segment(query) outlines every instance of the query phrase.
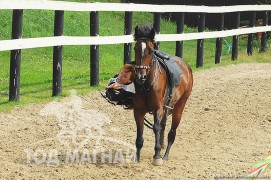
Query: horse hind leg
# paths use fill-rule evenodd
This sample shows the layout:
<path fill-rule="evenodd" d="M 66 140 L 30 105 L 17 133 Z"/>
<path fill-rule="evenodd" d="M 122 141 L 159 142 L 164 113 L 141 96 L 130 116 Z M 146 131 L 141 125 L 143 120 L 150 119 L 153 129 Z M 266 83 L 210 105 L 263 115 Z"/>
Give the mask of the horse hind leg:
<path fill-rule="evenodd" d="M 167 116 L 165 112 L 164 114 L 161 122 L 161 127 L 160 138 L 160 142 L 161 148 L 164 148 L 164 133 L 166 125 Z"/>
<path fill-rule="evenodd" d="M 174 143 L 176 135 L 176 130 L 179 125 L 179 124 L 181 120 L 182 115 L 187 99 L 188 98 L 184 98 L 176 104 L 174 109 L 172 113 L 172 123 L 171 128 L 168 134 L 168 144 L 166 150 L 166 151 L 163 158 L 164 160 L 168 160 L 169 152 L 173 143 Z"/>

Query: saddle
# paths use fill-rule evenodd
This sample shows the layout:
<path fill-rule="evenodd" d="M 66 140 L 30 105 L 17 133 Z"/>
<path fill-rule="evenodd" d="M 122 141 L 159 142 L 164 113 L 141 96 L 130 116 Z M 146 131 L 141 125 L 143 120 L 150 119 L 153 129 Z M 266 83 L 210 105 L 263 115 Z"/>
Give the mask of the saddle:
<path fill-rule="evenodd" d="M 171 59 L 172 56 L 166 53 L 161 51 L 155 50 L 154 53 L 155 57 L 156 55 L 156 60 L 162 65 L 166 72 L 167 76 L 167 90 L 164 96 L 164 105 L 168 108 L 172 109 L 172 107 L 169 107 L 170 99 L 171 101 L 173 91 L 175 86 L 180 84 L 181 83 L 181 79 L 180 77 L 183 73 L 181 68 L 178 65 L 173 59 Z"/>

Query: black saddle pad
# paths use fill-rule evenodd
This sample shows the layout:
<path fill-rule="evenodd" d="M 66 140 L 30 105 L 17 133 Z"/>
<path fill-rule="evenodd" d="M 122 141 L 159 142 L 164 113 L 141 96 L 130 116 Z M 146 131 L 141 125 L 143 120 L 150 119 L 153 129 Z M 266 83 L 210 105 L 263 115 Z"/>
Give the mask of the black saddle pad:
<path fill-rule="evenodd" d="M 180 84 L 181 81 L 180 76 L 183 73 L 182 70 L 176 62 L 171 58 L 172 56 L 164 52 L 160 51 L 155 51 L 155 55 L 159 57 L 159 58 L 163 60 L 164 65 L 167 67 L 169 75 L 170 75 L 171 81 L 174 86 Z"/>
<path fill-rule="evenodd" d="M 179 85 L 181 81 L 181 78 L 180 77 L 182 74 L 183 73 L 181 68 L 179 66 L 174 60 L 170 59 L 168 60 L 166 60 L 165 63 L 168 68 L 169 72 L 172 75 L 170 75 L 172 79 L 172 82 L 174 86 L 177 85 Z"/>

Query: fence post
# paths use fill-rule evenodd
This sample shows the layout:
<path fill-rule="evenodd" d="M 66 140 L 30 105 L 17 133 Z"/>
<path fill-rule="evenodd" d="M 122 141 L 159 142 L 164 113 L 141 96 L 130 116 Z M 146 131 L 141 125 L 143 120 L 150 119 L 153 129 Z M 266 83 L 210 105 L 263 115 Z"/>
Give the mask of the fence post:
<path fill-rule="evenodd" d="M 253 33 L 252 33 L 248 35 L 248 40 L 247 49 L 247 53 L 248 55 L 252 55 L 253 53 Z M 250 27 L 255 27 L 256 16 L 256 12 L 255 11 L 253 12 L 252 13 L 250 21 Z"/>
<path fill-rule="evenodd" d="M 204 43 L 204 39 L 198 39 L 197 42 L 197 61 L 196 65 L 197 69 L 199 67 L 203 67 L 203 57 Z M 200 13 L 198 19 L 199 20 L 198 25 L 198 32 L 203 32 L 205 28 L 205 13 Z"/>
<path fill-rule="evenodd" d="M 216 47 L 215 60 L 215 64 L 216 64 L 220 63 L 222 51 L 223 38 L 217 38 L 216 41 Z M 218 16 L 220 16 L 219 19 L 219 24 L 218 31 L 222 31 L 224 27 L 224 13 L 222 13 Z"/>
<path fill-rule="evenodd" d="M 18 50 L 11 50 L 10 59 L 10 75 L 9 94 L 9 101 L 18 101 L 20 97 L 20 76 L 21 56 L 21 49 L 16 49 Z M 22 36 L 23 13 L 23 10 L 19 9 L 21 10 L 13 10 L 12 23 L 12 39 L 20 39 Z"/>
<path fill-rule="evenodd" d="M 261 52 L 265 52 L 267 47 L 267 32 L 262 32 L 261 43 L 260 53 Z M 265 11 L 265 13 L 263 19 L 263 26 L 269 25 L 268 24 L 268 11 Z"/>
<path fill-rule="evenodd" d="M 132 17 L 133 13 L 131 12 L 125 12 L 125 23 L 124 34 L 127 35 L 131 35 L 132 33 Z M 125 43 L 124 46 L 124 64 L 129 63 L 131 62 L 132 44 L 133 43 Z"/>
<path fill-rule="evenodd" d="M 61 45 L 59 46 L 54 46 L 53 49 L 53 89 L 52 96 L 56 96 L 62 92 L 62 52 L 63 46 Z M 54 30 L 54 36 L 62 36 L 63 34 L 64 16 L 64 11 L 57 10 L 55 11 Z"/>
<path fill-rule="evenodd" d="M 232 49 L 232 60 L 236 60 L 238 56 L 238 48 L 239 36 L 235 36 L 237 35 L 233 36 Z M 236 18 L 235 27 L 233 28 L 238 29 L 240 26 L 240 12 L 236 12 Z"/>
<path fill-rule="evenodd" d="M 91 86 L 95 86 L 99 84 L 99 45 L 91 45 L 90 48 L 90 69 L 90 78 L 91 76 L 90 84 Z M 90 12 L 90 35 L 93 36 L 98 36 L 99 34 L 99 12 L 97 11 L 93 12 Z"/>
<path fill-rule="evenodd" d="M 161 17 L 161 13 L 154 13 L 154 22 L 153 27 L 156 33 L 159 34 L 160 34 L 160 29 Z M 154 47 L 154 49 L 158 50 L 159 48 L 159 46 L 160 42 L 155 42 Z"/>
<path fill-rule="evenodd" d="M 182 34 L 184 31 L 184 19 L 185 13 L 183 12 L 179 13 L 177 13 L 177 21 L 176 19 L 177 23 L 176 21 L 177 27 L 177 34 Z M 175 55 L 178 56 L 182 58 L 183 52 L 183 41 L 176 41 L 176 48 Z"/>

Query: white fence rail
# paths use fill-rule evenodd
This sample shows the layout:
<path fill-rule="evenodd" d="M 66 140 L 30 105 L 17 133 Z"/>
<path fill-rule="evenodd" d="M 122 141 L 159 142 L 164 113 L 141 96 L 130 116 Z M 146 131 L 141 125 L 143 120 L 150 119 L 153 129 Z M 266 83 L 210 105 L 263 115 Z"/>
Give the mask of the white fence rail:
<path fill-rule="evenodd" d="M 223 13 L 247 11 L 267 11 L 271 10 L 271 5 L 248 5 L 226 6 L 213 7 L 203 6 L 199 6 L 177 5 L 156 5 L 144 4 L 122 3 L 82 3 L 70 2 L 56 1 L 34 0 L 0 0 L 0 9 L 34 9 L 53 10 L 76 11 L 117 11 L 152 12 L 192 12 L 205 13 Z"/>
<path fill-rule="evenodd" d="M 0 51 L 5 51 L 9 50 L 22 49 L 34 48 L 43 47 L 49 47 L 63 45 L 98 45 L 113 44 L 117 44 L 130 43 L 134 41 L 132 35 L 124 35 L 120 36 L 103 36 L 87 37 L 65 36 L 46 37 L 38 38 L 17 39 L 9 40 L 4 40 L 0 41 Z M 231 30 L 224 31 L 206 32 L 193 33 L 179 34 L 157 34 L 155 40 L 158 41 L 181 41 L 188 40 L 205 39 L 210 38 L 225 37 L 229 36 L 246 34 L 260 32 L 271 31 L 271 26 L 265 26 L 267 27 L 262 27 L 246 28 Z"/>
<path fill-rule="evenodd" d="M 54 1 L 14 0 L 2 0 L 0 3 L 0 9 L 29 9 L 52 10 L 77 11 L 127 11 L 158 12 L 193 12 L 216 13 L 224 13 L 240 11 L 271 11 L 271 5 L 250 5 L 228 6 L 213 7 L 203 6 L 172 5 L 158 5 L 114 3 L 80 3 L 70 2 Z M 88 45 L 111 44 L 130 43 L 134 41 L 132 35 L 123 35 L 121 36 L 108 36 L 86 37 L 67 36 L 55 37 L 32 38 L 24 39 L 4 40 L 0 41 L 0 51 L 32 48 L 53 46 L 62 45 Z M 176 34 L 160 34 L 156 36 L 156 41 L 179 41 L 200 39 L 224 37 L 251 33 L 271 31 L 271 26 L 263 26 L 259 27 L 255 27 L 222 31 L 194 33 Z"/>
<path fill-rule="evenodd" d="M 10 57 L 10 80 L 9 101 L 19 100 L 20 92 L 20 77 L 21 49 L 54 46 L 53 67 L 53 96 L 60 94 L 62 90 L 62 45 L 92 45 L 90 48 L 90 61 L 91 65 L 90 72 L 90 85 L 99 85 L 99 48 L 95 45 L 108 44 L 115 44 L 124 43 L 124 62 L 130 61 L 131 42 L 133 42 L 132 29 L 132 17 L 130 12 L 138 11 L 155 13 L 172 12 L 179 12 L 188 13 L 192 12 L 200 13 L 199 31 L 204 31 L 204 13 L 224 13 L 248 11 L 265 11 L 265 20 L 264 24 L 267 24 L 268 15 L 267 12 L 271 10 L 271 5 L 225 6 L 218 7 L 196 6 L 174 5 L 151 5 L 141 4 L 109 3 L 82 3 L 55 1 L 32 0 L 0 0 L 0 10 L 13 10 L 12 35 L 13 40 L 0 40 L 0 51 L 12 50 Z M 252 33 L 271 31 L 271 26 L 254 27 L 238 29 L 240 16 L 240 13 L 237 13 L 237 21 L 236 29 L 223 31 L 193 33 L 171 34 L 156 34 L 156 41 L 176 41 L 193 40 L 198 39 L 197 60 L 197 67 L 203 66 L 203 39 L 210 38 L 216 38 L 229 36 L 233 36 L 232 55 L 232 59 L 236 59 L 238 50 L 238 39 L 237 35 L 245 34 L 249 34 L 250 40 L 248 44 L 250 48 L 252 44 Z M 55 10 L 55 22 L 54 37 L 42 37 L 21 39 L 23 10 Z M 92 24 L 90 23 L 91 37 L 61 36 L 63 32 L 64 11 L 82 11 L 91 12 L 90 20 Z M 127 28 L 127 35 L 115 36 L 95 36 L 98 32 L 98 11 L 120 11 L 125 12 L 125 28 Z M 217 39 L 217 49 L 215 62 L 219 64 L 221 53 L 222 39 Z M 154 25 L 160 24 L 160 14 L 154 14 Z M 266 43 L 266 33 L 263 33 L 262 44 L 264 48 Z M 159 15 L 159 24 L 157 19 L 157 15 Z M 182 49 L 177 47 L 176 42 L 176 50 Z M 253 19 L 255 17 L 253 12 Z"/>

